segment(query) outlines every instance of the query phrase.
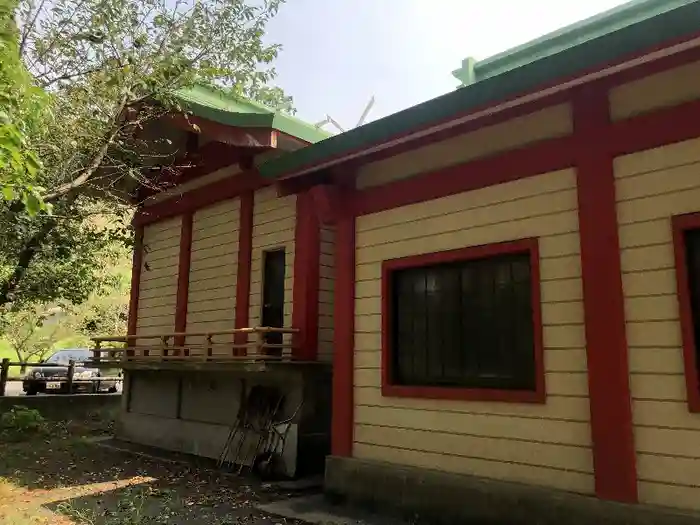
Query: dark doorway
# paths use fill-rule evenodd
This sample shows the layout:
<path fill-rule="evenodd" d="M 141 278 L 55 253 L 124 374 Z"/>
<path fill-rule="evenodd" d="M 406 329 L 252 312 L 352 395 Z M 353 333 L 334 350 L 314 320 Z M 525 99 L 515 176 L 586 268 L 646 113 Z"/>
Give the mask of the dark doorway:
<path fill-rule="evenodd" d="M 267 327 L 283 327 L 284 319 L 284 305 L 285 293 L 284 289 L 285 275 L 285 249 L 279 249 L 277 250 L 267 251 L 263 252 L 263 301 L 261 325 Z M 283 341 L 283 334 L 279 333 L 267 334 L 266 342 L 270 344 L 281 344 Z"/>

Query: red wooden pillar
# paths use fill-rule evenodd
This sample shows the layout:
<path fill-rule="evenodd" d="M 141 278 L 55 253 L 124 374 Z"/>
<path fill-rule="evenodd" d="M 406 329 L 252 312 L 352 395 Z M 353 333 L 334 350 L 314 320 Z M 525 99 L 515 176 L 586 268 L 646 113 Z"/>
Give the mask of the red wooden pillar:
<path fill-rule="evenodd" d="M 181 230 L 179 250 L 178 275 L 176 299 L 175 318 L 174 324 L 175 332 L 185 332 L 187 325 L 187 313 L 189 290 L 189 282 L 193 229 L 193 212 L 188 212 L 182 215 L 181 222 Z M 174 341 L 175 346 L 181 346 L 185 344 L 185 338 L 181 336 L 177 336 Z M 181 354 L 179 349 L 173 352 L 175 356 Z"/>
<path fill-rule="evenodd" d="M 235 318 L 235 328 L 249 328 L 249 313 L 251 278 L 252 243 L 254 201 L 254 191 L 250 190 L 240 194 L 240 207 L 239 228 L 236 297 Z M 248 341 L 246 334 L 235 334 L 233 343 L 244 344 Z M 237 349 L 233 355 L 245 355 L 245 350 Z"/>
<path fill-rule="evenodd" d="M 318 353 L 318 324 L 319 302 L 320 258 L 320 222 L 314 207 L 314 202 L 311 193 L 307 191 L 297 195 L 296 206 L 295 250 L 293 296 L 292 326 L 300 330 L 293 338 L 293 357 L 298 360 L 309 361 L 315 361 Z"/>
<path fill-rule="evenodd" d="M 573 102 L 574 125 L 577 142 L 577 173 L 580 239 L 592 439 L 596 494 L 599 498 L 631 503 L 638 501 L 637 479 L 629 380 L 629 370 L 616 205 L 613 155 L 605 138 L 610 125 L 607 91 L 591 87 L 577 93 Z"/>
<path fill-rule="evenodd" d="M 140 224 L 134 224 L 134 242 L 132 264 L 132 269 L 128 318 L 127 335 L 131 336 L 136 335 L 138 323 L 138 311 L 141 275 L 143 264 L 143 254 L 144 226 Z M 128 340 L 128 346 L 133 346 L 133 340 Z M 126 355 L 132 356 L 134 351 L 128 351 Z"/>
<path fill-rule="evenodd" d="M 331 451 L 333 455 L 348 457 L 352 456 L 354 424 L 354 344 L 355 300 L 355 231 L 354 201 L 355 189 L 345 188 L 338 191 L 333 201 L 336 212 L 335 229 L 335 256 L 334 331 L 334 339 L 332 396 Z"/>

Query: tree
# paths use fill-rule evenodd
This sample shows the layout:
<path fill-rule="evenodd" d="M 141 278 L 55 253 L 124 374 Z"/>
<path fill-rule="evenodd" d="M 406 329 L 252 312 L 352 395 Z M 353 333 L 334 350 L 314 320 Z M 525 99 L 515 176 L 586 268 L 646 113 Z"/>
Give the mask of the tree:
<path fill-rule="evenodd" d="M 58 341 L 74 333 L 74 328 L 64 310 L 59 306 L 39 305 L 24 310 L 13 312 L 6 316 L 6 325 L 4 337 L 15 353 L 19 362 L 28 362 L 44 359 L 55 346 Z"/>
<path fill-rule="evenodd" d="M 3 317 L 0 331 L 9 346 L 14 350 L 18 360 L 23 362 L 42 359 L 60 347 L 88 347 L 93 336 L 107 334 L 121 334 L 125 332 L 128 315 L 128 293 L 130 268 L 117 259 L 116 263 L 104 268 L 101 281 L 111 283 L 95 291 L 79 306 L 67 302 L 48 304 L 33 302 L 21 306 L 17 305 Z"/>
<path fill-rule="evenodd" d="M 275 75 L 270 65 L 280 48 L 262 43 L 265 27 L 283 0 L 21 0 L 18 9 L 19 42 L 17 48 L 35 87 L 46 91 L 46 109 L 41 114 L 41 125 L 31 127 L 26 146 L 36 151 L 42 163 L 35 176 L 37 186 L 44 188 L 43 201 L 52 206 L 52 213 L 25 214 L 29 205 L 15 196 L 0 207 L 0 313 L 38 301 L 48 303 L 63 299 L 79 302 L 86 299 L 95 286 L 102 286 L 100 270 L 113 242 L 129 240 L 130 191 L 138 184 L 151 185 L 149 166 L 173 163 L 175 157 L 154 155 L 163 142 L 142 132 L 148 124 L 169 112 L 185 112 L 174 93 L 196 83 L 215 84 L 238 94 L 291 108 L 291 101 L 281 90 L 264 85 Z M 98 228 L 93 220 L 98 217 L 110 227 Z"/>
<path fill-rule="evenodd" d="M 44 93 L 32 85 L 31 78 L 21 62 L 17 40 L 18 33 L 12 15 L 16 6 L 16 0 L 0 0 L 0 87 L 0 201 L 19 199 L 31 214 L 35 214 L 44 207 L 39 193 L 41 188 L 34 188 L 32 184 L 41 166 L 35 152 L 28 147 L 27 138 L 33 126 L 37 127 L 44 101 Z"/>

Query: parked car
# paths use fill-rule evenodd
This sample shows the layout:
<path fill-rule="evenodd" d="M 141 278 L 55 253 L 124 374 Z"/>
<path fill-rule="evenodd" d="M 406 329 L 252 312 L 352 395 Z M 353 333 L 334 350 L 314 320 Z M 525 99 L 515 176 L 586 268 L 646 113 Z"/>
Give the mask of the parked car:
<path fill-rule="evenodd" d="M 28 395 L 35 395 L 39 393 L 68 393 L 68 371 L 69 363 L 72 359 L 75 364 L 71 393 L 97 393 L 101 391 L 116 392 L 119 380 L 114 379 L 103 381 L 87 381 L 97 377 L 121 377 L 121 371 L 113 369 L 99 369 L 86 365 L 92 358 L 92 352 L 87 349 L 64 349 L 56 352 L 47 359 L 40 362 L 39 366 L 32 367 L 26 374 L 23 380 L 23 391 Z M 40 366 L 43 364 L 61 365 L 63 366 Z"/>

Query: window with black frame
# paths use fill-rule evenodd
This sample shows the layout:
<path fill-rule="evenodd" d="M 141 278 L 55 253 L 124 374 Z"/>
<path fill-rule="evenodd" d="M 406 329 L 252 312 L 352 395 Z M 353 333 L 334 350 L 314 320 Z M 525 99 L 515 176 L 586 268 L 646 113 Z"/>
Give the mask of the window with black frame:
<path fill-rule="evenodd" d="M 390 380 L 393 385 L 524 390 L 536 390 L 535 333 L 533 324 L 532 277 L 529 252 L 493 256 L 485 258 L 394 270 L 390 274 L 391 363 Z"/>
<path fill-rule="evenodd" d="M 683 232 L 686 257 L 686 264 L 688 279 L 688 293 L 690 300 L 693 330 L 695 338 L 695 346 L 696 366 L 700 367 L 700 352 L 697 345 L 700 341 L 700 229 L 695 229 Z"/>

